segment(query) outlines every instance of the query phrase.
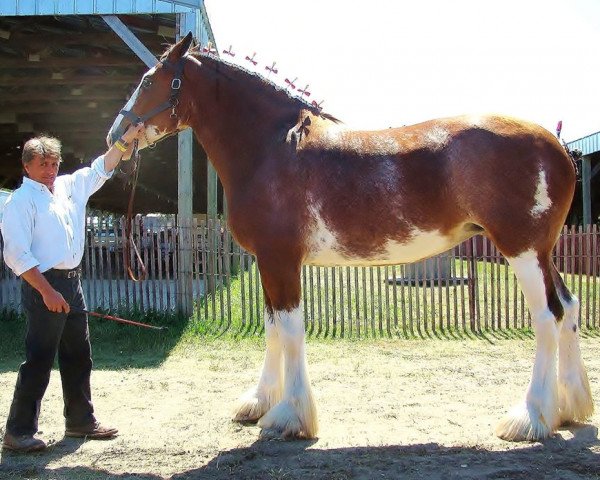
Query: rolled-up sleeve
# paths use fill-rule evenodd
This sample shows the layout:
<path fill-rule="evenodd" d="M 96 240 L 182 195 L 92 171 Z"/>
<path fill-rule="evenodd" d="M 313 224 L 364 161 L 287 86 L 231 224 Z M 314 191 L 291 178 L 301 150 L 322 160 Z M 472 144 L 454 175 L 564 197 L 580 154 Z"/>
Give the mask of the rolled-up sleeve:
<path fill-rule="evenodd" d="M 104 156 L 102 155 L 97 158 L 92 162 L 91 167 L 99 176 L 105 180 L 110 179 L 114 171 L 106 172 Z"/>
<path fill-rule="evenodd" d="M 4 258 L 6 263 L 13 272 L 18 276 L 32 268 L 39 265 L 40 262 L 35 258 L 31 251 L 32 240 L 33 236 L 33 212 L 31 206 L 14 198 L 12 198 L 7 201 L 4 208 L 1 228 L 4 245 L 3 252 Z"/>
<path fill-rule="evenodd" d="M 102 155 L 95 159 L 89 167 L 82 168 L 73 173 L 73 184 L 76 191 L 82 193 L 85 200 L 98 190 L 106 181 L 107 179 L 111 178 L 114 171 L 106 172 L 104 161 L 104 156 Z"/>

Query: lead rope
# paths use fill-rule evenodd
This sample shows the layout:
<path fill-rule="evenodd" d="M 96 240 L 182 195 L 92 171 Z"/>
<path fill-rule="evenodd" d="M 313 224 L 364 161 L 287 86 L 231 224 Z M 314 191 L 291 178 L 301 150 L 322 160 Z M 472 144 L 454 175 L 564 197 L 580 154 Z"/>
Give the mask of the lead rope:
<path fill-rule="evenodd" d="M 135 195 L 139 174 L 141 158 L 138 147 L 138 139 L 133 140 L 132 161 L 134 161 L 134 178 L 132 183 L 132 187 L 129 199 L 125 227 L 125 239 L 126 237 L 124 252 L 125 256 L 124 261 L 124 266 L 131 279 L 135 282 L 145 279 L 147 275 L 147 271 L 136 244 L 133 238 L 133 230 L 132 226 L 133 220 L 133 208 Z M 136 256 L 140 271 L 140 275 L 136 277 L 131 266 L 130 255 L 131 255 L 130 246 L 132 246 Z"/>

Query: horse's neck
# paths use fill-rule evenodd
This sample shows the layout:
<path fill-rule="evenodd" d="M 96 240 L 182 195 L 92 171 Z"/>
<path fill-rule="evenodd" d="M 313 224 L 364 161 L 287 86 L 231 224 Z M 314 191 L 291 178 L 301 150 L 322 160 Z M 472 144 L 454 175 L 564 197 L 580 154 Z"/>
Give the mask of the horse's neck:
<path fill-rule="evenodd" d="M 251 100 L 254 108 L 239 104 L 239 95 L 230 94 L 222 86 L 217 94 L 203 96 L 202 112 L 197 112 L 189 122 L 196 135 L 214 166 L 226 191 L 246 182 L 252 175 L 254 171 L 260 168 L 263 162 L 273 155 L 278 148 L 284 148 L 287 131 L 297 123 L 300 109 L 280 104 L 271 104 L 267 101 L 258 99 Z"/>

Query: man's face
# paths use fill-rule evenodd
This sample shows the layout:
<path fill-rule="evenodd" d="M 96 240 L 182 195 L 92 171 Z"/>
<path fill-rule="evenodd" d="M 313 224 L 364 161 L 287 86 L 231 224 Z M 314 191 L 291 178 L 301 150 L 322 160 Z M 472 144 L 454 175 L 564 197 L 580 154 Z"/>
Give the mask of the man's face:
<path fill-rule="evenodd" d="M 46 156 L 44 157 L 37 155 L 32 158 L 32 160 L 24 165 L 24 167 L 30 179 L 46 185 L 52 192 L 54 183 L 59 171 L 60 159 L 52 156 Z"/>

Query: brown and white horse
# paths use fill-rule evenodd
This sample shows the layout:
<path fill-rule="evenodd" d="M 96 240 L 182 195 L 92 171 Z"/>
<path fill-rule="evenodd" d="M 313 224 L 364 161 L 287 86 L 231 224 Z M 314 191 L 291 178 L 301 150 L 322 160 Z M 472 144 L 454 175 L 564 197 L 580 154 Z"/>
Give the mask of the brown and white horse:
<path fill-rule="evenodd" d="M 580 352 L 577 327 L 578 301 L 568 290 L 550 258 L 572 200 L 575 186 L 575 167 L 563 147 L 549 132 L 533 124 L 501 116 L 466 116 L 434 120 L 412 126 L 378 131 L 353 131 L 319 110 L 256 75 L 191 48 L 190 34 L 164 53 L 159 64 L 147 72 L 109 132 L 109 145 L 135 118 L 146 121 L 144 145 L 191 126 L 218 173 L 227 199 L 230 227 L 238 243 L 256 256 L 265 294 L 266 355 L 258 384 L 243 396 L 235 420 L 258 421 L 261 427 L 284 437 L 314 437 L 317 433 L 317 417 L 306 362 L 300 274 L 302 265 L 384 265 L 414 262 L 437 254 L 480 232 L 491 238 L 512 266 L 529 305 L 538 342 L 531 380 L 523 399 L 498 425 L 496 434 L 507 440 L 530 440 L 547 438 L 562 424 L 587 418 L 594 412 L 590 389 Z"/>

